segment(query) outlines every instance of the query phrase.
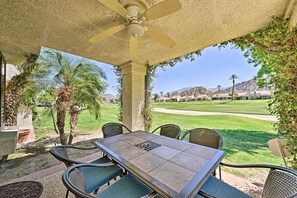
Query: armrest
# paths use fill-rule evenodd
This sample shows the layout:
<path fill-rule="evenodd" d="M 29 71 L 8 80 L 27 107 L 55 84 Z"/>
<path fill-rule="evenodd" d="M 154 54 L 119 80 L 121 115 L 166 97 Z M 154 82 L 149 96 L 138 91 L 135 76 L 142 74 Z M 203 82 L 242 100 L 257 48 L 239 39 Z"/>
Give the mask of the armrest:
<path fill-rule="evenodd" d="M 158 194 L 156 193 L 158 192 L 154 191 L 152 192 L 147 195 L 140 197 L 143 198 L 153 198 Z"/>
<path fill-rule="evenodd" d="M 97 149 L 97 147 L 80 147 L 69 145 L 63 145 L 59 146 L 56 147 L 70 148 L 73 149 L 88 150 Z"/>
<path fill-rule="evenodd" d="M 207 192 L 199 191 L 198 194 L 203 197 L 206 198 L 217 198 L 213 196 L 206 193 Z"/>
<path fill-rule="evenodd" d="M 279 166 L 268 164 L 251 164 L 241 165 L 229 164 L 221 162 L 220 165 L 229 167 L 238 168 L 266 168 L 270 169 L 279 170 L 291 173 L 292 174 L 297 176 L 297 171 L 294 170 L 286 167 Z"/>
<path fill-rule="evenodd" d="M 161 126 L 160 126 L 156 128 L 150 133 L 155 133 L 157 130 L 161 128 Z"/>

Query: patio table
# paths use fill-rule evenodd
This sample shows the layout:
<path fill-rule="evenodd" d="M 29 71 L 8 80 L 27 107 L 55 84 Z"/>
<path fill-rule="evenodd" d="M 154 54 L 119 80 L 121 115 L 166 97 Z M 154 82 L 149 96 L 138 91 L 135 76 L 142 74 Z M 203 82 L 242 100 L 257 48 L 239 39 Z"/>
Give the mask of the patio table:
<path fill-rule="evenodd" d="M 142 131 L 137 131 L 130 133 L 122 134 L 102 139 L 94 143 L 100 150 L 104 152 L 122 167 L 136 176 L 147 185 L 164 197 L 184 198 L 189 197 L 193 197 L 196 195 L 203 184 L 217 167 L 225 155 L 224 151 L 214 149 L 158 135 Z"/>

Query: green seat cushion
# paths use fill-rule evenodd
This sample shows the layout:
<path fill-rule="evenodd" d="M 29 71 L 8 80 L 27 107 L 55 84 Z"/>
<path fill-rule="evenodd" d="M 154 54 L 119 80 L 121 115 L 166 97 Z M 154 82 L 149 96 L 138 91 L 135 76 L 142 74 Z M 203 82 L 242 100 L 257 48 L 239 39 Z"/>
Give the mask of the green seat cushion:
<path fill-rule="evenodd" d="M 115 165 L 111 166 L 99 168 L 97 167 L 81 167 L 81 172 L 82 170 L 85 179 L 86 185 L 86 192 L 89 193 L 90 193 L 96 190 L 100 187 L 108 182 L 120 174 L 124 172 L 123 171 L 119 166 Z"/>
<path fill-rule="evenodd" d="M 200 191 L 205 192 L 205 193 L 218 198 L 251 198 L 251 196 L 250 196 L 234 187 L 233 187 L 226 183 L 220 180 L 213 176 L 211 176 L 204 184 L 201 188 Z M 202 198 L 202 196 L 198 195 L 196 195 L 195 198 Z"/>
<path fill-rule="evenodd" d="M 153 192 L 153 190 L 147 186 L 137 178 L 131 174 L 128 174 L 113 184 L 109 187 L 102 191 L 97 194 L 96 198 L 104 198 L 108 197 L 117 198 L 139 198 Z"/>

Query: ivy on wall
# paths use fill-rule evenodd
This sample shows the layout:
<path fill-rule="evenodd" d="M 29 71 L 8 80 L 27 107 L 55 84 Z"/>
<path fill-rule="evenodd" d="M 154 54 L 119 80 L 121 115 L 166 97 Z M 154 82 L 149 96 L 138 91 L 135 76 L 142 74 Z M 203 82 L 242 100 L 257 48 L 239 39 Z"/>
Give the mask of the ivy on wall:
<path fill-rule="evenodd" d="M 119 112 L 118 117 L 118 119 L 121 123 L 122 121 L 122 115 L 123 111 L 122 104 L 122 81 L 121 68 L 119 67 L 114 67 L 114 72 L 116 76 L 117 85 L 116 88 L 117 92 L 117 96 L 118 102 L 117 100 Z"/>
<path fill-rule="evenodd" d="M 157 66 L 151 66 L 147 65 L 145 80 L 145 99 L 143 113 L 144 118 L 144 122 L 145 130 L 148 131 L 151 129 L 153 119 L 152 121 L 152 118 L 151 105 L 150 105 L 152 93 L 153 86 L 153 82 L 154 80 L 157 76 Z"/>
<path fill-rule="evenodd" d="M 297 169 L 297 46 L 296 48 L 297 40 L 297 28 L 290 29 L 288 21 L 280 18 L 274 18 L 267 28 L 261 30 L 247 35 L 243 37 L 237 38 L 224 43 L 218 46 L 224 47 L 229 43 L 244 51 L 244 55 L 248 58 L 248 62 L 253 64 L 256 66 L 260 65 L 261 67 L 257 75 L 257 78 L 260 86 L 269 85 L 274 87 L 274 97 L 270 101 L 268 107 L 269 111 L 277 116 L 278 120 L 275 126 L 276 130 L 280 132 L 285 132 L 288 140 L 287 147 L 292 155 L 291 160 L 290 161 L 293 169 Z"/>

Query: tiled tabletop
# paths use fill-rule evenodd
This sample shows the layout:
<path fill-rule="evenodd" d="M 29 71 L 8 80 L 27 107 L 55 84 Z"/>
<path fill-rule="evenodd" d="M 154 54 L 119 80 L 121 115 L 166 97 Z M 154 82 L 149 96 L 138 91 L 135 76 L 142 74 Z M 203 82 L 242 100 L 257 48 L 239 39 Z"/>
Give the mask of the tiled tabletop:
<path fill-rule="evenodd" d="M 142 131 L 137 131 L 131 133 L 123 134 L 99 140 L 95 144 L 98 148 L 105 152 L 113 159 L 148 185 L 164 197 L 194 197 L 212 172 L 213 172 L 223 158 L 225 153 L 222 151 L 174 139 Z M 158 144 L 158 147 L 151 150 L 147 151 L 136 146 L 136 145 L 147 141 L 150 141 Z"/>

